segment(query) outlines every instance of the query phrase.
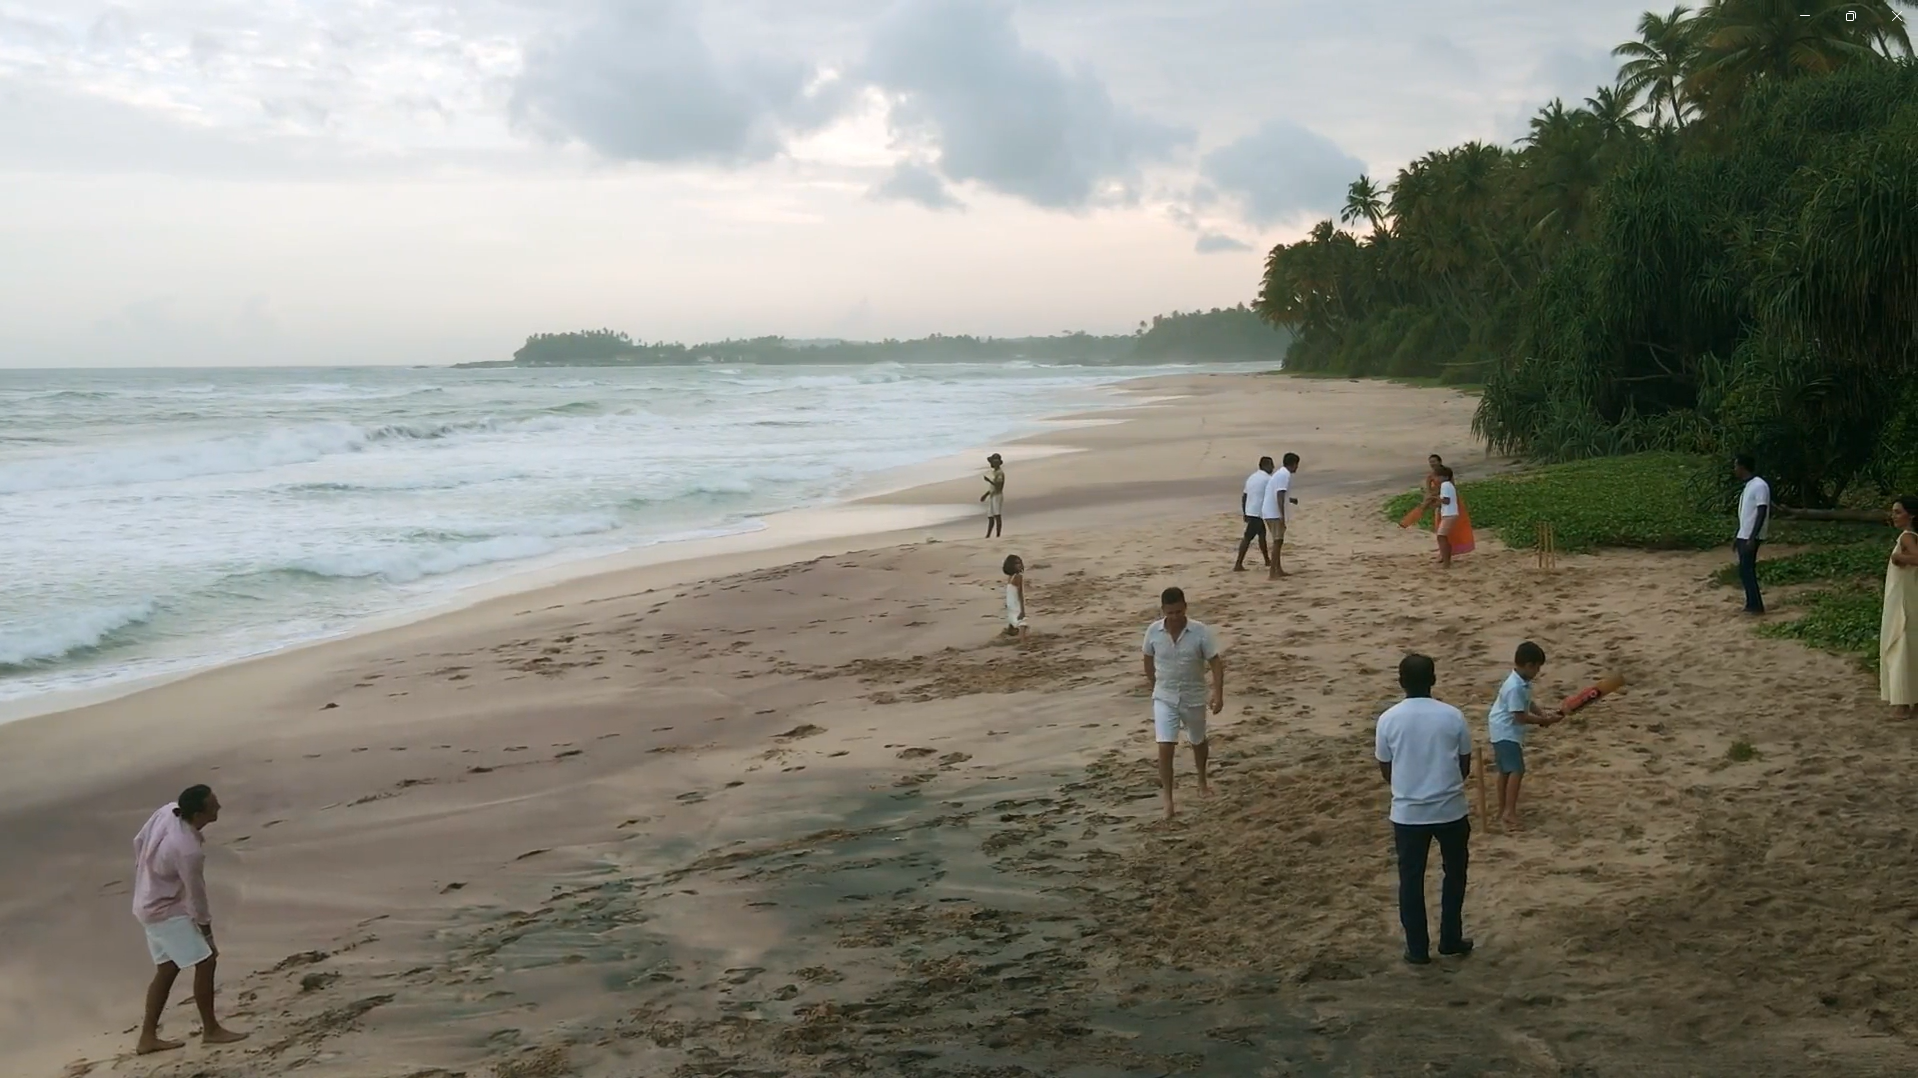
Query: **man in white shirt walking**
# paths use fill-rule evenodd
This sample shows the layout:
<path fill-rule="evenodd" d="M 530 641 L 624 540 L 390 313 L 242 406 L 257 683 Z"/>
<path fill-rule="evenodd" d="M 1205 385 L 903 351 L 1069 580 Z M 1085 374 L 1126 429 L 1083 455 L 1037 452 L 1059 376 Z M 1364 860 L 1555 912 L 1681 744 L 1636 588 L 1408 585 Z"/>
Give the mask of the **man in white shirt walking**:
<path fill-rule="evenodd" d="M 1272 476 L 1266 490 L 1261 509 L 1264 527 L 1271 544 L 1269 568 L 1269 580 L 1288 575 L 1282 568 L 1282 550 L 1288 516 L 1288 507 L 1297 504 L 1296 498 L 1291 497 L 1290 489 L 1293 477 L 1300 464 L 1300 459 L 1296 453 L 1286 453 L 1282 459 L 1281 466 Z"/>
<path fill-rule="evenodd" d="M 1245 527 L 1238 549 L 1234 572 L 1245 571 L 1244 562 L 1253 540 L 1258 542 L 1264 563 L 1269 566 L 1271 559 L 1266 540 L 1263 519 L 1261 515 L 1266 490 L 1275 467 L 1271 456 L 1262 456 L 1258 463 L 1258 467 L 1245 481 L 1242 494 L 1241 506 Z"/>
<path fill-rule="evenodd" d="M 1760 546 L 1767 539 L 1771 506 L 1771 493 L 1767 481 L 1756 474 L 1754 460 L 1749 454 L 1738 454 L 1734 461 L 1734 474 L 1743 485 L 1739 501 L 1738 528 L 1735 539 L 1739 576 L 1745 591 L 1745 614 L 1756 616 L 1765 614 L 1756 568 Z"/>
<path fill-rule="evenodd" d="M 1211 627 L 1188 618 L 1186 598 L 1180 587 L 1166 588 L 1161 597 L 1162 618 L 1147 627 L 1143 644 L 1143 670 L 1152 694 L 1159 777 L 1166 820 L 1174 817 L 1174 764 L 1179 733 L 1183 729 L 1193 752 L 1200 796 L 1208 796 L 1206 713 L 1219 714 L 1224 704 L 1224 663 Z M 1208 671 L 1213 682 L 1208 694 L 1206 684 Z"/>
<path fill-rule="evenodd" d="M 1462 712 L 1430 697 L 1437 676 L 1433 659 L 1413 653 L 1399 663 L 1399 681 L 1406 698 L 1380 716 L 1376 727 L 1375 756 L 1392 793 L 1390 815 L 1394 832 L 1399 880 L 1399 910 L 1406 942 L 1405 961 L 1418 966 L 1431 963 L 1429 931 L 1425 907 L 1424 880 L 1432 840 L 1439 844 L 1443 869 L 1439 946 L 1440 955 L 1463 956 L 1472 952 L 1474 943 L 1463 935 L 1462 920 L 1469 856 L 1470 821 L 1465 785 L 1472 763 L 1471 735 Z"/>

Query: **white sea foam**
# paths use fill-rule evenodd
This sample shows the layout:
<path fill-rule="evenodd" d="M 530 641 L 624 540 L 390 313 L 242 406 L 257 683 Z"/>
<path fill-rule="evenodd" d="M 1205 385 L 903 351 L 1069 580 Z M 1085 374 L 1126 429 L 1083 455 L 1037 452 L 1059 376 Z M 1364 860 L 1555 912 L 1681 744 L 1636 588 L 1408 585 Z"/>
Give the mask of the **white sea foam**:
<path fill-rule="evenodd" d="M 52 663 L 98 648 L 118 634 L 146 623 L 156 614 L 156 605 L 149 599 L 135 603 L 46 614 L 34 621 L 20 625 L 0 624 L 0 673 Z"/>
<path fill-rule="evenodd" d="M 1091 388 L 1152 371 L 1016 363 L 971 364 L 758 365 L 592 370 L 0 371 L 0 558 L 10 582 L 0 593 L 0 699 L 230 659 L 351 627 L 529 567 L 679 539 L 754 529 L 766 514 L 833 499 L 871 473 L 908 466 L 1033 429 L 1035 420 L 1074 406 L 1122 403 Z"/>

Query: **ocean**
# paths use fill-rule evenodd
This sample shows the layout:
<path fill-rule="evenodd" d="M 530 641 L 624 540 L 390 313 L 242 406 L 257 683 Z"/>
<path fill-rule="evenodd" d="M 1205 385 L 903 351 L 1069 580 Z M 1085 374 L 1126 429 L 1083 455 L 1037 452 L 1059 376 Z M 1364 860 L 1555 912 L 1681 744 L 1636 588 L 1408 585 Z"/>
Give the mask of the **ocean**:
<path fill-rule="evenodd" d="M 181 672 L 350 632 L 372 620 L 444 605 L 460 591 L 517 573 L 655 544 L 756 529 L 768 513 L 832 502 L 872 475 L 1042 430 L 1041 417 L 1123 403 L 1100 387 L 1142 376 L 1232 367 L 1053 366 L 1015 361 L 972 363 L 455 370 L 450 369 L 0 370 L 0 560 L 9 582 L 0 592 L 0 702 Z"/>

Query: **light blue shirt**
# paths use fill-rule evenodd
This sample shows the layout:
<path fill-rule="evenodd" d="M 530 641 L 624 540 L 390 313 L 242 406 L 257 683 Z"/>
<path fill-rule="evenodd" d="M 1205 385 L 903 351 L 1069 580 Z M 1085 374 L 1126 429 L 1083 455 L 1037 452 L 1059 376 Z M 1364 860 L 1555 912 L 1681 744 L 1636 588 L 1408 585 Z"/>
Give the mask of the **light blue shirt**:
<path fill-rule="evenodd" d="M 1515 669 L 1502 684 L 1488 715 L 1488 740 L 1495 742 L 1504 741 L 1524 744 L 1526 726 L 1517 719 L 1530 709 L 1532 700 L 1531 684 Z"/>

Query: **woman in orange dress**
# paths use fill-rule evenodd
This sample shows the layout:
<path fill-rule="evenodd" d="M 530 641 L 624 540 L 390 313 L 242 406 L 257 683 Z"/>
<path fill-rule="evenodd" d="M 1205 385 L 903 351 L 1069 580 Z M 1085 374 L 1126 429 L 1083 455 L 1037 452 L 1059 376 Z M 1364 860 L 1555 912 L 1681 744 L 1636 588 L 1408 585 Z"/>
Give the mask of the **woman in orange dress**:
<path fill-rule="evenodd" d="M 1431 470 L 1423 484 L 1425 496 L 1421 503 L 1401 519 L 1401 528 L 1408 528 L 1420 523 L 1426 511 L 1433 511 L 1433 526 L 1438 542 L 1441 566 L 1449 566 L 1452 556 L 1471 552 L 1475 547 L 1475 537 L 1467 510 L 1455 484 L 1452 470 L 1444 465 L 1440 456 L 1435 453 L 1428 458 Z"/>
<path fill-rule="evenodd" d="M 1438 473 L 1443 466 L 1442 458 L 1437 454 L 1433 454 L 1428 457 L 1429 472 L 1422 484 L 1423 500 L 1402 518 L 1400 523 L 1402 528 L 1409 528 L 1419 524 L 1426 513 L 1438 504 L 1438 492 L 1441 481 Z"/>

